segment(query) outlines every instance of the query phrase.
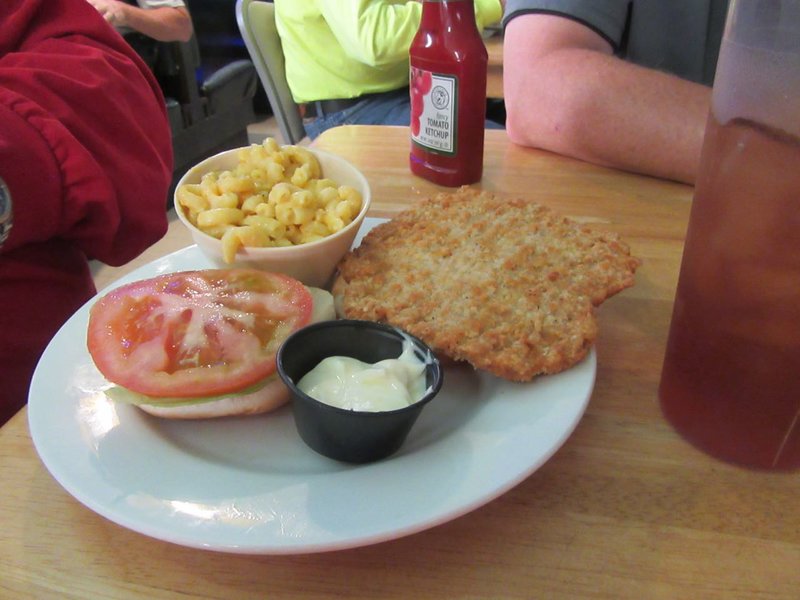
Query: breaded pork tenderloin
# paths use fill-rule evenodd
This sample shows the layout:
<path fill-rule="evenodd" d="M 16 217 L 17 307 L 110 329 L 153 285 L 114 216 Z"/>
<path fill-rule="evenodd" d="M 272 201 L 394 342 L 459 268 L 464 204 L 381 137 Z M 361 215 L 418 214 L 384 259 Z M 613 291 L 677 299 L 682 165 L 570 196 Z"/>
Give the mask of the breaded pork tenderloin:
<path fill-rule="evenodd" d="M 504 198 L 466 187 L 425 200 L 370 231 L 359 246 L 341 261 L 332 292 L 343 317 L 387 322 L 419 337 L 440 353 L 509 380 L 528 381 L 539 374 L 562 372 L 585 357 L 598 332 L 593 307 L 634 283 L 634 272 L 640 263 L 616 234 L 598 232 L 560 215 L 545 206 L 519 198 Z"/>

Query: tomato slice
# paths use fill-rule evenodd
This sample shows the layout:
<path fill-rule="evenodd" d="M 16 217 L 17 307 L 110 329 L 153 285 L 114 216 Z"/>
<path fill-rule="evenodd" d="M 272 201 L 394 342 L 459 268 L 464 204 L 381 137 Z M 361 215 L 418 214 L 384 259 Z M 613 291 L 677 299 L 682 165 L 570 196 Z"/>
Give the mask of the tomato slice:
<path fill-rule="evenodd" d="M 276 371 L 275 356 L 278 348 L 290 333 L 310 322 L 313 299 L 301 282 L 287 276 L 249 269 L 222 269 L 171 273 L 132 283 L 113 290 L 96 302 L 90 310 L 87 344 L 89 352 L 101 373 L 113 383 L 148 396 L 182 398 L 218 395 L 237 391 L 260 381 Z"/>

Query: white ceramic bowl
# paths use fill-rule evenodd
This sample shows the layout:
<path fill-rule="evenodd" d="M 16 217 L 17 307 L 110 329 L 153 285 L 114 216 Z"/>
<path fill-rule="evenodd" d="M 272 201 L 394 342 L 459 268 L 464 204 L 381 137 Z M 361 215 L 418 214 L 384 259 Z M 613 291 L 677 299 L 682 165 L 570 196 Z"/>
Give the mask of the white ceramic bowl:
<path fill-rule="evenodd" d="M 190 222 L 175 197 L 174 206 L 179 219 L 189 230 L 195 243 L 204 254 L 221 267 L 250 267 L 289 275 L 310 286 L 323 287 L 328 283 L 335 270 L 337 264 L 350 248 L 370 206 L 371 194 L 368 182 L 361 172 L 350 163 L 339 156 L 311 148 L 306 148 L 318 158 L 322 171 L 322 176 L 333 180 L 339 185 L 349 185 L 359 191 L 362 197 L 362 208 L 354 220 L 341 230 L 321 240 L 289 247 L 246 247 L 239 250 L 234 263 L 225 263 L 222 257 L 222 245 L 220 240 L 203 232 Z M 219 153 L 202 161 L 187 171 L 177 184 L 176 190 L 183 184 L 199 183 L 203 175 L 208 172 L 233 169 L 238 163 L 237 153 L 243 148 L 236 148 Z"/>

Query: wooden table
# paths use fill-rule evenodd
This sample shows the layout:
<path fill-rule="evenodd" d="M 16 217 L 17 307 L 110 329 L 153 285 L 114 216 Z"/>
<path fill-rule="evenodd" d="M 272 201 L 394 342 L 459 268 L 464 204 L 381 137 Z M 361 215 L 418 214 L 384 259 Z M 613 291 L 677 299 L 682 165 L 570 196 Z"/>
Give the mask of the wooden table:
<path fill-rule="evenodd" d="M 484 42 L 488 52 L 487 81 L 487 98 L 493 98 L 500 99 L 504 98 L 503 87 L 503 34 L 498 32 L 490 37 L 485 38 Z"/>
<path fill-rule="evenodd" d="M 605 303 L 599 310 L 598 368 L 596 386 L 586 414 L 564 446 L 532 476 L 496 500 L 460 518 L 418 534 L 372 546 L 330 553 L 278 557 L 230 555 L 175 546 L 129 531 L 93 513 L 64 492 L 40 463 L 29 438 L 24 409 L 0 430 L 0 522 L 0 598 L 118 599 L 125 598 L 571 598 L 799 598 L 800 578 L 800 475 L 750 472 L 712 460 L 683 442 L 661 418 L 656 391 L 692 189 L 681 185 L 602 168 L 510 144 L 502 131 L 488 132 L 483 188 L 542 201 L 572 216 L 621 233 L 643 261 L 635 286 Z M 363 169 L 374 191 L 374 215 L 389 216 L 437 188 L 410 175 L 406 163 L 408 131 L 404 128 L 346 127 L 326 132 L 316 146 L 343 155 Z M 153 257 L 185 244 L 189 240 L 179 227 L 148 253 Z M 116 278 L 121 271 L 105 271 L 97 275 Z"/>

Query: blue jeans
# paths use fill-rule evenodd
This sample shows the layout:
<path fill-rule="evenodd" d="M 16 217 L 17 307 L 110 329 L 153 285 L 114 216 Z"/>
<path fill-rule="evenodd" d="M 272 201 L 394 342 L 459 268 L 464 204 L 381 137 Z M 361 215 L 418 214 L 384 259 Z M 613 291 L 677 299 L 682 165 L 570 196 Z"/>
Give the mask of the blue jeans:
<path fill-rule="evenodd" d="M 307 134 L 313 140 L 326 130 L 337 126 L 353 124 L 368 125 L 387 125 L 410 126 L 410 100 L 408 88 L 403 88 L 395 91 L 372 95 L 343 110 L 326 114 L 305 122 L 304 126 Z M 493 121 L 485 120 L 486 128 L 503 130 L 503 126 Z"/>

